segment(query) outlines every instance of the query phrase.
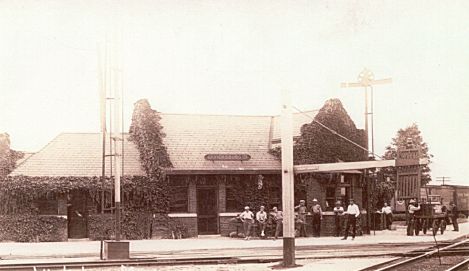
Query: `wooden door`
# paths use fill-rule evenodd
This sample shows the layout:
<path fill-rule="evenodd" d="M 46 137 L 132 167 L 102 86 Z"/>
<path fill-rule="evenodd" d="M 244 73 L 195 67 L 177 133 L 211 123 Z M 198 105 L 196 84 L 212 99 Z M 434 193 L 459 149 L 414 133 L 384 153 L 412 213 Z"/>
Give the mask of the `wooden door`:
<path fill-rule="evenodd" d="M 68 208 L 67 212 L 68 216 L 68 238 L 87 238 L 87 200 L 86 193 L 78 192 L 74 192 L 69 194 L 68 203 Z"/>
<path fill-rule="evenodd" d="M 218 234 L 218 229 L 217 194 L 215 188 L 198 188 L 197 191 L 197 205 L 198 227 L 198 234 Z"/>

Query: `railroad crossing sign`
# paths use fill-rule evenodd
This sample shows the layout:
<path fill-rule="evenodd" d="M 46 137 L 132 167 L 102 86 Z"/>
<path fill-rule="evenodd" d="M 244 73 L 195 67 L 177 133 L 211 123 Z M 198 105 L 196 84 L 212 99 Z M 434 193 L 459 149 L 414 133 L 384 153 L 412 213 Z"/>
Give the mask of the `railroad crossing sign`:
<path fill-rule="evenodd" d="M 420 198 L 421 176 L 421 169 L 419 164 L 420 156 L 420 152 L 418 148 L 408 148 L 406 149 L 398 149 L 396 163 L 397 183 L 396 181 L 397 200 L 403 200 L 407 199 Z"/>

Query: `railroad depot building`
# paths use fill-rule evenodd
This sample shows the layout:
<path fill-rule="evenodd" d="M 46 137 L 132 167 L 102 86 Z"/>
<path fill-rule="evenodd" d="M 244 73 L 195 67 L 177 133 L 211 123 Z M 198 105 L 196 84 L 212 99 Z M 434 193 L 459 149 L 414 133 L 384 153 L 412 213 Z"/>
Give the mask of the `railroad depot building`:
<path fill-rule="evenodd" d="M 226 237 L 231 232 L 236 231 L 236 226 L 229 221 L 238 215 L 245 205 L 251 205 L 255 212 L 259 205 L 265 205 L 269 210 L 275 206 L 281 207 L 281 162 L 270 152 L 273 148 L 280 145 L 280 116 L 251 116 L 172 114 L 159 113 L 165 136 L 164 142 L 173 167 L 166 170 L 171 189 L 169 216 L 183 222 L 188 230 L 188 236 L 195 236 L 205 234 L 220 234 Z M 52 177 L 100 177 L 102 173 L 102 135 L 98 133 L 61 133 L 41 150 L 24 161 L 9 176 Z M 363 183 L 361 171 L 346 171 L 344 172 L 328 172 L 317 174 L 303 174 L 295 176 L 295 205 L 304 198 L 309 208 L 314 198 L 318 199 L 325 213 L 321 229 L 323 235 L 333 235 L 334 230 L 332 209 L 336 200 L 346 201 L 353 197 L 360 207 L 364 210 Z M 66 217 L 68 223 L 66 234 L 68 238 L 89 238 L 88 218 L 92 215 L 100 212 L 100 203 L 89 198 L 85 193 L 77 192 L 51 199 L 45 199 L 38 203 L 39 213 L 43 215 Z M 125 134 L 124 139 L 124 176 L 141 176 L 145 175 L 140 165 L 138 150 Z M 294 139 L 300 136 L 302 126 L 312 121 L 318 111 L 309 111 L 302 113 L 294 113 Z M 308 230 L 311 235 L 311 221 L 308 222 Z M 256 195 L 256 201 L 252 202 L 252 194 Z"/>

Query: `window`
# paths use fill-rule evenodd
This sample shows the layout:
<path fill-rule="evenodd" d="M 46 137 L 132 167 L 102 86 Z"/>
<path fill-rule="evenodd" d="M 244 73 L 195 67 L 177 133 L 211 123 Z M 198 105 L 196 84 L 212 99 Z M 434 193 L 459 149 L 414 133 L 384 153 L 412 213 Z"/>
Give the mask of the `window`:
<path fill-rule="evenodd" d="M 273 186 L 269 187 L 269 204 L 268 208 L 271 209 L 274 207 L 279 207 L 277 208 L 282 209 L 282 194 L 281 187 L 279 186 Z"/>
<path fill-rule="evenodd" d="M 186 182 L 182 181 L 170 180 L 170 212 L 174 212 L 172 213 L 179 212 L 188 212 L 188 186 Z"/>
<path fill-rule="evenodd" d="M 53 197 L 42 198 L 37 201 L 37 204 L 40 216 L 41 215 L 57 215 L 58 213 L 58 201 L 56 196 L 51 196 Z"/>
<path fill-rule="evenodd" d="M 297 205 L 299 204 L 300 200 L 305 200 L 306 202 L 306 186 L 305 181 L 300 180 L 302 179 L 295 178 L 294 197 L 294 204 Z"/>
<path fill-rule="evenodd" d="M 99 192 L 99 198 L 97 206 L 97 212 L 100 213 L 101 213 L 101 209 L 103 209 L 102 212 L 105 213 L 114 213 L 114 199 L 112 191 L 109 190 L 105 191 L 103 192 L 105 193 Z M 100 199 L 103 197 L 104 195 L 104 197 L 103 201 Z"/>
<path fill-rule="evenodd" d="M 229 212 L 241 212 L 243 209 L 243 202 L 241 202 L 241 198 L 239 195 L 239 190 L 240 189 L 235 186 L 229 185 L 231 186 L 226 186 L 226 211 Z"/>
<path fill-rule="evenodd" d="M 333 210 L 334 205 L 335 207 L 336 195 L 336 187 L 334 186 L 327 186 L 326 189 L 326 203 L 325 210 Z"/>

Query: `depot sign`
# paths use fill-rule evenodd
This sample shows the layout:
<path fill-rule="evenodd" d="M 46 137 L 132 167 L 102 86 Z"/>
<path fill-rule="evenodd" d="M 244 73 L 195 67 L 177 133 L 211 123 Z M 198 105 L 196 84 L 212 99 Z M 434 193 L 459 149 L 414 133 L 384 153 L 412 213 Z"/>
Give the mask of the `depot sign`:
<path fill-rule="evenodd" d="M 248 154 L 207 154 L 203 157 L 207 160 L 212 161 L 246 161 L 251 159 L 251 156 Z"/>

